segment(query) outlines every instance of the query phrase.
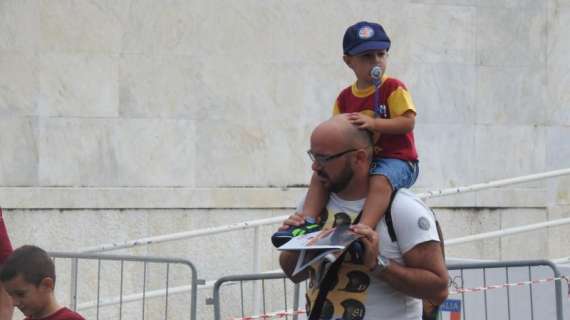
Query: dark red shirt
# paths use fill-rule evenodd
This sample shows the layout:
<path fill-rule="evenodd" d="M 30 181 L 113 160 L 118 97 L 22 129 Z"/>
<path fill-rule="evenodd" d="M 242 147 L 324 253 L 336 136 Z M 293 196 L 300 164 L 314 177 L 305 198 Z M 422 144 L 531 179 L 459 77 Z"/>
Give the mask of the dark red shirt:
<path fill-rule="evenodd" d="M 416 113 L 415 106 L 409 93 L 405 85 L 397 79 L 384 76 L 379 89 L 379 106 L 382 106 L 385 111 L 381 116 L 383 118 L 394 118 L 402 115 L 408 111 Z M 375 151 L 375 158 L 391 158 L 400 159 L 406 161 L 413 161 L 418 160 L 413 131 L 402 134 L 381 134 L 376 144 Z M 341 113 L 362 113 L 372 116 L 379 115 L 375 113 L 374 102 L 374 94 L 375 90 L 373 86 L 362 90 L 358 89 L 355 83 L 341 91 L 334 105 L 333 115 Z"/>
<path fill-rule="evenodd" d="M 12 254 L 13 250 L 12 245 L 9 238 L 2 214 L 2 210 L 0 207 L 0 265 L 4 263 L 8 257 Z"/>
<path fill-rule="evenodd" d="M 75 312 L 65 307 L 63 307 L 53 314 L 49 316 L 39 319 L 32 319 L 27 317 L 23 320 L 86 320 L 82 316 Z"/>

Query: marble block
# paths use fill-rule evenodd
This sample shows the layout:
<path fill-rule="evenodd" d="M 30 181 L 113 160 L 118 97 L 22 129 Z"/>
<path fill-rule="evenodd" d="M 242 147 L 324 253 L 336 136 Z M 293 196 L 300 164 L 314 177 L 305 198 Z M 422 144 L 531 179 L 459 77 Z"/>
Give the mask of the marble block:
<path fill-rule="evenodd" d="M 513 8 L 479 7 L 477 11 L 476 29 L 477 39 L 477 64 L 484 66 L 518 67 L 527 66 L 543 66 L 546 60 L 545 48 L 547 44 L 546 29 L 546 17 L 544 9 L 540 10 L 536 8 Z"/>
<path fill-rule="evenodd" d="M 552 5 L 549 6 L 547 12 L 548 32 L 546 52 L 547 54 L 548 64 L 558 67 L 563 67 L 568 66 L 568 58 L 570 55 L 570 43 L 566 34 L 566 32 L 570 23 L 570 0 L 564 6 L 563 1 L 557 1 L 551 0 Z"/>
<path fill-rule="evenodd" d="M 37 186 L 38 182 L 38 165 L 39 155 L 37 143 L 37 121 L 33 118 L 24 118 L 0 117 L 0 144 L 2 147 L 2 152 L 0 152 L 0 185 L 5 186 L 24 187 Z"/>
<path fill-rule="evenodd" d="M 198 119 L 205 117 L 209 112 L 212 117 L 216 114 L 215 102 L 221 100 L 219 93 L 215 94 L 204 85 L 203 63 L 189 56 L 177 55 L 151 55 L 125 54 L 120 57 L 119 80 L 119 89 L 120 113 L 122 117 L 131 118 L 137 117 L 152 118 L 167 118 Z"/>
<path fill-rule="evenodd" d="M 178 1 L 158 2 L 151 0 L 143 0 L 130 3 L 126 12 L 123 27 L 124 32 L 121 43 L 122 47 L 121 52 L 129 54 L 182 54 L 198 56 L 203 54 L 201 49 L 213 44 L 205 41 L 212 38 L 207 35 L 221 31 L 204 23 L 204 18 L 214 13 L 203 11 L 207 4 L 201 5 L 194 1 Z M 209 31 L 204 34 L 200 31 Z M 217 42 L 216 47 L 221 48 Z"/>
<path fill-rule="evenodd" d="M 480 176 L 476 173 L 479 166 L 478 162 L 473 161 L 475 153 L 468 151 L 476 148 L 475 132 L 478 128 L 471 126 L 459 125 L 454 125 L 448 124 L 443 126 L 437 125 L 429 125 L 417 124 L 415 130 L 414 134 L 420 162 L 420 172 L 418 180 L 414 186 L 432 189 L 439 188 L 445 188 L 468 185 L 474 183 L 482 182 Z"/>
<path fill-rule="evenodd" d="M 116 54 L 120 52 L 123 33 L 124 16 L 129 4 L 125 1 L 99 0 L 86 2 L 75 0 L 68 0 L 64 1 L 40 2 L 40 25 L 41 35 L 40 39 L 41 49 L 45 52 L 82 52 Z"/>
<path fill-rule="evenodd" d="M 546 142 L 545 138 L 546 132 L 544 127 L 536 126 L 487 126 L 482 125 L 476 127 L 475 136 L 475 143 L 474 152 L 472 160 L 476 165 L 473 169 L 472 173 L 479 177 L 482 181 L 501 179 L 533 174 L 540 173 L 548 170 L 546 166 Z"/>
<path fill-rule="evenodd" d="M 183 186 L 194 186 L 194 163 L 196 155 L 194 151 L 195 126 L 191 121 L 160 119 L 119 120 L 99 119 L 55 119 L 44 120 L 40 127 L 39 153 L 40 161 L 40 180 L 42 184 L 56 186 Z"/>
<path fill-rule="evenodd" d="M 543 66 L 515 67 L 489 67 L 483 66 L 478 68 L 474 120 L 477 124 L 514 125 L 544 125 L 546 121 L 546 112 L 549 99 L 547 94 L 546 71 Z"/>
<path fill-rule="evenodd" d="M 37 49 L 40 36 L 40 2 L 33 0 L 4 0 L 0 2 L 0 52 L 26 52 L 31 53 Z"/>
<path fill-rule="evenodd" d="M 416 124 L 432 125 L 437 124 L 443 126 L 462 124 L 468 125 L 472 124 L 480 110 L 476 109 L 477 69 L 475 65 L 450 63 L 413 63 L 402 65 L 398 63 L 389 67 L 387 72 L 402 81 L 409 90 L 417 110 L 416 119 Z"/>
<path fill-rule="evenodd" d="M 405 21 L 415 21 L 402 25 L 404 31 L 400 31 L 402 37 L 394 41 L 393 45 L 397 50 L 390 59 L 402 59 L 403 61 L 414 62 L 456 64 L 464 64 L 471 65 L 475 63 L 476 43 L 477 37 L 475 23 L 477 8 L 470 6 L 442 5 L 437 6 L 426 4 L 411 4 L 406 6 Z"/>
<path fill-rule="evenodd" d="M 273 120 L 262 124 L 235 124 L 228 127 L 228 123 L 203 121 L 197 124 L 196 150 L 198 156 L 196 166 L 196 180 L 203 186 L 277 186 L 287 184 L 307 184 L 309 180 L 309 172 L 310 168 L 309 159 L 305 152 L 306 148 L 298 148 L 306 145 L 307 138 L 305 132 L 289 125 Z"/>
<path fill-rule="evenodd" d="M 570 143 L 569 139 L 570 135 L 570 127 L 546 127 L 546 165 L 550 168 L 557 168 L 561 169 L 570 168 Z"/>
<path fill-rule="evenodd" d="M 40 86 L 38 112 L 41 116 L 48 117 L 116 117 L 118 113 L 118 65 L 116 57 L 108 54 L 94 54 L 90 53 L 70 54 L 48 53 L 40 55 L 39 78 Z"/>
<path fill-rule="evenodd" d="M 4 51 L 0 51 L 0 116 L 6 117 L 10 118 L 16 116 L 20 117 L 37 115 L 38 97 L 38 90 L 39 86 L 38 77 L 38 61 L 36 55 L 29 53 L 20 53 Z"/>
<path fill-rule="evenodd" d="M 544 228 L 519 234 L 502 237 L 500 241 L 501 251 L 501 260 L 539 259 L 544 258 L 546 252 L 548 252 L 548 229 Z M 500 228 L 505 229 L 543 222 L 547 220 L 547 215 L 546 211 L 539 209 L 518 209 L 516 210 L 505 210 L 500 213 L 501 223 Z"/>
<path fill-rule="evenodd" d="M 548 124 L 562 127 L 566 126 L 567 127 L 570 122 L 570 66 L 564 65 L 566 66 L 550 64 L 547 67 L 547 87 L 546 87 L 548 98 L 544 106 Z"/>

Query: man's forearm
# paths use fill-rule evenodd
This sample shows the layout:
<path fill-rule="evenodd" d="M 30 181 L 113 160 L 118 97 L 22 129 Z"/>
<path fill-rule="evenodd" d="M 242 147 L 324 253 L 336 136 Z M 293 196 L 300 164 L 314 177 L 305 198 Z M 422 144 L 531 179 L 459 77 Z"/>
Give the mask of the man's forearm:
<path fill-rule="evenodd" d="M 288 251 L 284 251 L 280 254 L 279 261 L 282 269 L 289 279 L 296 283 L 303 281 L 309 277 L 309 273 L 306 269 L 293 277 L 292 274 L 295 268 L 299 255 L 297 252 Z"/>
<path fill-rule="evenodd" d="M 372 274 L 381 279 L 397 290 L 405 294 L 413 297 L 431 300 L 434 303 L 439 304 L 445 300 L 448 294 L 448 279 L 446 274 L 441 276 L 431 271 L 415 268 L 405 267 L 392 260 L 387 269 Z"/>

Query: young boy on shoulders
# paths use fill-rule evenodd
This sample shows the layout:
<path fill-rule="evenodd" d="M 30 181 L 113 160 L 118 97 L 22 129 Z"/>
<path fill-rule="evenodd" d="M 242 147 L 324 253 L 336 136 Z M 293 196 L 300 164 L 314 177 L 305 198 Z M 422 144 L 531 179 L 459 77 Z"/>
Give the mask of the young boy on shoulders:
<path fill-rule="evenodd" d="M 410 188 L 415 182 L 419 173 L 418 158 L 415 146 L 413 131 L 415 124 L 416 109 L 407 88 L 401 81 L 385 74 L 391 42 L 383 27 L 376 23 L 361 21 L 349 27 L 344 34 L 343 42 L 344 62 L 355 73 L 356 81 L 339 93 L 334 105 L 333 114 L 346 114 L 349 121 L 360 128 L 371 132 L 374 140 L 374 158 L 370 169 L 369 190 L 360 221 L 374 229 L 382 218 L 390 202 L 393 191 L 402 188 Z M 306 222 L 297 228 L 292 228 L 278 232 L 272 237 L 273 244 L 278 247 L 287 241 L 292 237 L 319 230 L 318 218 L 324 208 L 331 190 L 327 190 L 321 182 L 322 177 L 313 174 L 302 212 Z M 353 150 L 349 149 L 334 155 L 309 153 L 314 166 L 326 168 L 335 161 L 350 161 Z"/>
<path fill-rule="evenodd" d="M 37 319 L 46 320 L 85 320 L 81 315 L 57 303 L 54 293 L 56 277 L 55 272 L 55 267 L 53 262 L 44 250 L 38 247 L 29 245 L 25 245 L 15 250 L 6 261 L 0 272 L 0 280 L 8 293 L 12 298 L 13 304 L 26 316 L 25 320 Z"/>

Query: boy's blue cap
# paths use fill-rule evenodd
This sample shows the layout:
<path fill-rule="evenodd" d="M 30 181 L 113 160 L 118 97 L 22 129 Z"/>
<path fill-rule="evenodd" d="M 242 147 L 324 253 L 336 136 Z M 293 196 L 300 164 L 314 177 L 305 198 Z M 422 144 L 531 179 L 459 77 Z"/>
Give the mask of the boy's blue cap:
<path fill-rule="evenodd" d="M 367 51 L 374 50 L 389 49 L 391 42 L 388 36 L 380 24 L 365 21 L 361 21 L 349 27 L 346 31 L 343 38 L 343 51 L 345 55 L 357 55 Z"/>

